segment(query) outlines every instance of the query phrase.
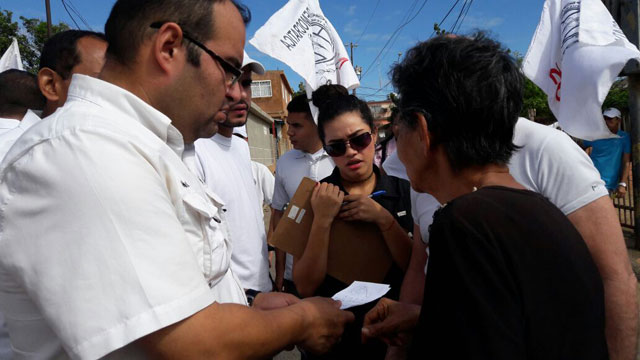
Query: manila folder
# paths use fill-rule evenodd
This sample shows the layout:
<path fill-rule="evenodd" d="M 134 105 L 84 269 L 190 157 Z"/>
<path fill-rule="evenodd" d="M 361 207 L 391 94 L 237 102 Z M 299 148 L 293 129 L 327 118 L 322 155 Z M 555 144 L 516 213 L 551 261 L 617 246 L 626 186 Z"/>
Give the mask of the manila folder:
<path fill-rule="evenodd" d="M 371 223 L 355 221 L 348 222 L 336 218 L 332 224 L 328 256 L 327 273 L 348 285 L 354 281 L 382 282 L 390 268 L 392 263 L 391 255 L 379 229 L 375 224 Z M 301 257 L 305 249 L 313 220 L 313 212 L 311 207 L 310 200 L 316 181 L 304 177 L 289 204 L 271 239 L 272 245 L 291 254 L 297 258 Z"/>

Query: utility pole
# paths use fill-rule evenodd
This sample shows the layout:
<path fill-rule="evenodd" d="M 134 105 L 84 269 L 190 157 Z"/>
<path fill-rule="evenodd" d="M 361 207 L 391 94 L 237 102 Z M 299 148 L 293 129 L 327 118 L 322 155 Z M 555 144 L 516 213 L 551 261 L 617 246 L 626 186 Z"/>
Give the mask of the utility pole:
<path fill-rule="evenodd" d="M 629 109 L 631 124 L 630 135 L 631 135 L 633 190 L 634 205 L 635 237 L 635 248 L 640 249 L 640 64 L 635 60 L 631 60 L 622 71 L 621 75 L 626 75 L 628 80 L 629 104 Z M 636 46 L 639 46 L 640 38 L 640 30 L 638 23 L 640 11 L 639 7 L 640 5 L 639 0 L 603 0 L 603 2 L 610 12 L 630 42 Z"/>
<path fill-rule="evenodd" d="M 353 49 L 358 47 L 358 44 L 354 44 L 353 42 L 348 43 L 350 44 L 345 44 L 345 46 L 349 46 L 350 48 L 350 58 L 352 66 L 354 66 L 354 70 L 355 68 L 355 64 L 353 58 L 354 60 L 353 53 Z M 356 94 L 356 90 L 354 87 L 353 92 L 354 97 Z"/>
<path fill-rule="evenodd" d="M 50 0 L 45 0 L 46 11 L 47 23 L 47 38 L 50 38 L 51 36 L 52 26 L 51 17 Z"/>

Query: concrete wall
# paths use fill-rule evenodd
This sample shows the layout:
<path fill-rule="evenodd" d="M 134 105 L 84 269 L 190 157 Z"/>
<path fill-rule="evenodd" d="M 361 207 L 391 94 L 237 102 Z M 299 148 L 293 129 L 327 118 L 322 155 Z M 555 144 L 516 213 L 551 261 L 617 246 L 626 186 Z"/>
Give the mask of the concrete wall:
<path fill-rule="evenodd" d="M 252 160 L 262 163 L 268 166 L 275 163 L 276 155 L 276 142 L 271 132 L 272 126 L 274 120 L 257 105 L 252 103 L 247 122 L 247 132 L 249 139 L 249 143 Z"/>

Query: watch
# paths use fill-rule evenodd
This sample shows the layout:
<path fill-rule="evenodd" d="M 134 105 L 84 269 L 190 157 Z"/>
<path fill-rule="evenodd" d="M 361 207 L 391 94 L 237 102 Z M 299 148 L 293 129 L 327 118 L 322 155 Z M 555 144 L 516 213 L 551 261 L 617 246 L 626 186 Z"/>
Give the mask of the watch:
<path fill-rule="evenodd" d="M 250 289 L 245 290 L 245 292 L 247 299 L 248 304 L 250 307 L 252 306 L 255 299 L 261 292 L 256 290 Z"/>
<path fill-rule="evenodd" d="M 627 184 L 625 182 L 621 182 L 617 185 L 619 186 L 623 186 L 621 187 L 627 188 Z"/>

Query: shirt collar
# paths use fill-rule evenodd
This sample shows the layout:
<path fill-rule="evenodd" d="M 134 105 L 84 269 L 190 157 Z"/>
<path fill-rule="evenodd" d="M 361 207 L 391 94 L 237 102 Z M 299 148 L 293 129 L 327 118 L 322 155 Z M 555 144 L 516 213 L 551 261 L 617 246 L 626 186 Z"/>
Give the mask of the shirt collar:
<path fill-rule="evenodd" d="M 73 74 L 71 83 L 68 94 L 69 101 L 73 101 L 73 98 L 78 98 L 95 104 L 109 111 L 121 113 L 133 119 L 149 130 L 163 141 L 180 157 L 184 149 L 184 141 L 181 133 L 171 124 L 171 120 L 165 115 L 132 93 L 120 87 L 105 81 L 85 75 L 77 74 Z"/>
<path fill-rule="evenodd" d="M 374 192 L 383 190 L 387 192 L 382 196 L 389 197 L 397 197 L 399 196 L 396 190 L 396 187 L 392 179 L 387 175 L 381 172 L 379 168 L 374 164 L 373 167 L 373 171 L 377 179 L 375 187 L 373 191 Z M 336 166 L 329 177 L 325 178 L 325 182 L 327 182 L 336 185 L 346 194 L 348 194 L 343 185 L 342 180 L 340 174 L 339 168 Z"/>
<path fill-rule="evenodd" d="M 232 140 L 233 136 L 231 137 L 226 137 L 218 133 L 217 133 L 210 139 L 223 146 L 228 147 L 228 148 L 232 146 Z"/>
<path fill-rule="evenodd" d="M 20 124 L 20 127 L 26 129 L 30 127 L 36 123 L 41 120 L 39 116 L 29 109 L 23 118 Z"/>

